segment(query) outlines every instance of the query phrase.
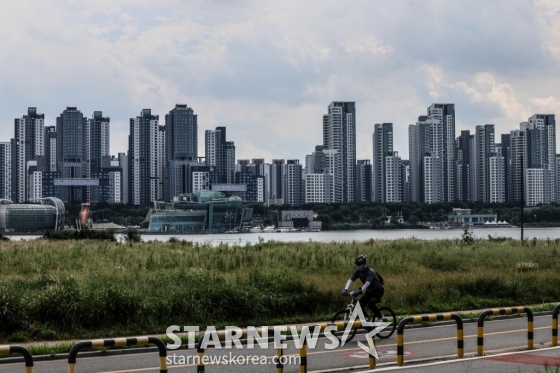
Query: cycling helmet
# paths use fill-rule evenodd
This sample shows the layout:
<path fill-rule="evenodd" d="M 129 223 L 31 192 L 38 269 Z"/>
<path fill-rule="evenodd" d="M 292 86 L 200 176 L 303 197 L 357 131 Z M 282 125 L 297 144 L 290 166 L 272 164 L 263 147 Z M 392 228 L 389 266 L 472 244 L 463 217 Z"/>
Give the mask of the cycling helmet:
<path fill-rule="evenodd" d="M 367 263 L 367 259 L 365 255 L 363 255 L 359 254 L 361 255 L 357 255 L 355 259 L 355 265 L 357 266 L 361 266 L 366 264 Z"/>

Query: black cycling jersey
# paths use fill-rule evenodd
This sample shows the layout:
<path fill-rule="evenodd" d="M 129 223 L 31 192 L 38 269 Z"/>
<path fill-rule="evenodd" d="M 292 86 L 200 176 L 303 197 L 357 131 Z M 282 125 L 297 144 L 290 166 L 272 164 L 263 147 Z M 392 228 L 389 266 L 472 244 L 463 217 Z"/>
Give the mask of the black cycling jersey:
<path fill-rule="evenodd" d="M 384 288 L 383 284 L 379 280 L 378 276 L 372 268 L 366 266 L 366 267 L 363 271 L 357 270 L 355 272 L 351 278 L 352 281 L 356 281 L 359 278 L 362 282 L 364 284 L 369 281 L 370 283 L 369 287 L 365 290 L 368 292 L 376 290 L 380 290 Z"/>

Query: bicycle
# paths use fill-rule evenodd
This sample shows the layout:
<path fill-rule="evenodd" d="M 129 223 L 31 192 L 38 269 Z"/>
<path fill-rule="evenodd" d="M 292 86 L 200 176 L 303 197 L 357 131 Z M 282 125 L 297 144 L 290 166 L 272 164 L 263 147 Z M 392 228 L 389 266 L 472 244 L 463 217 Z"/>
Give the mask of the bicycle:
<path fill-rule="evenodd" d="M 376 337 L 383 339 L 389 338 L 394 332 L 396 328 L 397 324 L 397 319 L 395 314 L 393 310 L 386 306 L 381 306 L 383 307 L 378 307 L 383 316 L 388 320 L 391 324 L 376 334 Z M 342 321 L 348 322 L 354 309 L 357 300 L 357 296 L 353 296 L 350 294 L 347 295 L 353 298 L 352 299 L 345 309 L 337 312 L 332 319 L 331 322 Z M 354 337 L 358 329 L 353 328 L 350 332 L 345 342 L 351 341 Z M 374 321 L 375 317 L 369 316 L 365 307 L 362 310 L 368 322 Z M 373 329 L 370 327 L 364 327 L 368 332 Z"/>

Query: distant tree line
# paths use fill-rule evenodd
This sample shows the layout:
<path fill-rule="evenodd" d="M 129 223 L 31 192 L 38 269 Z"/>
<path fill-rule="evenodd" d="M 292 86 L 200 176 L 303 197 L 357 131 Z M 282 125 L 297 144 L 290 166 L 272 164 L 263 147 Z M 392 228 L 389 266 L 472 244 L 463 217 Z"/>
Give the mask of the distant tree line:
<path fill-rule="evenodd" d="M 247 204 L 242 207 L 253 208 L 253 217 L 264 225 L 276 225 L 281 217 L 282 210 L 312 210 L 318 214 L 317 219 L 323 223 L 323 229 L 346 229 L 407 228 L 416 227 L 423 223 L 442 223 L 448 221 L 448 215 L 452 213 L 453 208 L 468 208 L 477 214 L 497 214 L 498 220 L 507 222 L 514 225 L 520 225 L 520 208 L 517 204 L 441 203 L 432 204 L 414 203 L 390 203 L 386 204 L 372 203 L 353 203 L 349 204 L 335 203 L 333 204 L 308 204 L 295 208 L 289 205 L 266 206 L 262 204 Z M 137 207 L 121 204 L 98 203 L 91 207 L 94 223 L 109 222 L 125 226 L 147 226 L 146 216 L 150 207 Z M 554 204 L 524 209 L 524 223 L 528 226 L 560 226 L 560 207 Z M 73 227 L 81 209 L 81 204 L 66 205 L 66 224 Z"/>

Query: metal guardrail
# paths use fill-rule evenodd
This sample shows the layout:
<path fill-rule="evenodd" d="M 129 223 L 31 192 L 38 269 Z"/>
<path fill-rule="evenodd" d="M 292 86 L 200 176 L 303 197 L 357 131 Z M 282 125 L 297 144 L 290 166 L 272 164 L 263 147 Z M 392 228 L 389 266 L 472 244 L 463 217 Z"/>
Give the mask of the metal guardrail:
<path fill-rule="evenodd" d="M 26 373 L 34 373 L 34 364 L 32 355 L 29 350 L 24 347 L 20 346 L 0 345 L 0 354 L 4 354 L 17 353 L 23 355 L 25 361 Z"/>
<path fill-rule="evenodd" d="M 477 356 L 484 356 L 484 322 L 486 317 L 492 315 L 506 315 L 516 313 L 526 313 L 528 317 L 528 341 L 527 350 L 533 350 L 534 326 L 534 320 L 532 311 L 527 307 L 510 307 L 504 308 L 490 309 L 482 312 L 478 318 L 477 341 Z"/>
<path fill-rule="evenodd" d="M 434 314 L 405 317 L 399 324 L 397 328 L 397 366 L 404 366 L 404 329 L 407 324 L 431 321 L 455 320 L 457 325 L 457 341 L 458 359 L 464 358 L 463 322 L 461 318 L 455 313 L 445 313 L 441 314 Z"/>
<path fill-rule="evenodd" d="M 168 373 L 166 360 L 167 352 L 165 345 L 159 338 L 153 337 L 137 337 L 135 338 L 126 338 L 108 339 L 104 340 L 102 339 L 80 342 L 79 342 L 73 346 L 69 354 L 68 361 L 68 373 L 76 373 L 76 361 L 78 352 L 85 348 L 96 348 L 105 347 L 122 346 L 139 345 L 151 343 L 156 345 L 159 351 L 160 373 Z"/>
<path fill-rule="evenodd" d="M 560 310 L 560 304 L 557 304 L 553 310 L 552 319 L 552 341 L 551 346 L 558 346 L 558 317 Z"/>

